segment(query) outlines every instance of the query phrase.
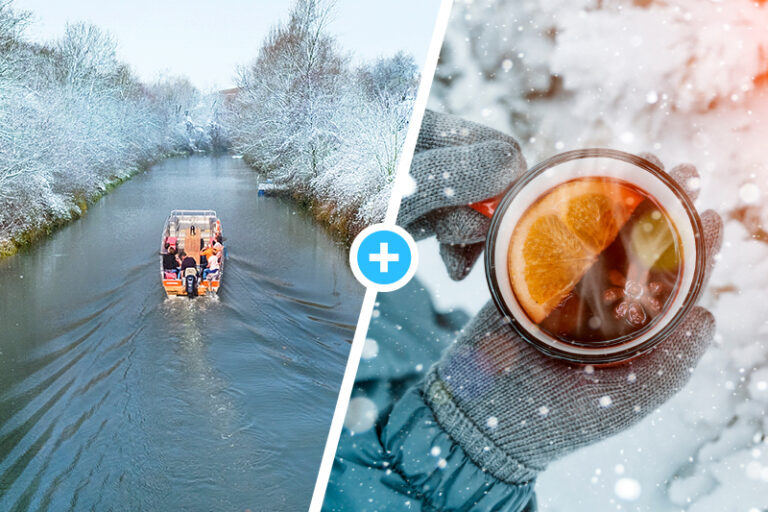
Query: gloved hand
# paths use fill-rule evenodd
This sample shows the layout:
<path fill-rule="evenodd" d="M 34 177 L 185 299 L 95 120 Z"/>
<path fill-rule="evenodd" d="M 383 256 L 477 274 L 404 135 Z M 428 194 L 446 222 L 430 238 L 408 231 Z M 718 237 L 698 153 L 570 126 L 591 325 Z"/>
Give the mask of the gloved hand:
<path fill-rule="evenodd" d="M 410 170 L 411 177 L 416 181 L 416 192 L 404 198 L 401 204 L 397 223 L 409 231 L 416 240 L 435 235 L 440 244 L 440 253 L 451 278 L 455 280 L 464 279 L 482 251 L 491 220 L 466 205 L 501 194 L 527 166 L 518 144 L 513 138 L 493 129 L 455 117 L 426 110 Z"/>
<path fill-rule="evenodd" d="M 504 482 L 518 484 L 531 481 L 551 461 L 632 426 L 671 397 L 686 383 L 693 369 L 713 338 L 714 328 L 713 316 L 703 308 L 694 307 L 677 330 L 652 351 L 624 364 L 606 367 L 572 365 L 546 356 L 520 338 L 492 303 L 487 303 L 443 357 L 428 373 L 421 392 L 438 422 L 477 465 Z M 408 209 L 400 215 L 415 237 L 435 233 L 442 244 L 441 253 L 453 277 L 462 277 L 477 257 L 477 244 L 483 241 L 481 220 L 472 210 L 458 206 L 498 194 L 524 165 L 520 156 L 511 156 L 502 148 L 518 148 L 507 136 L 451 117 L 430 113 L 420 136 L 422 152 L 410 171 L 420 188 L 448 173 L 447 185 L 462 192 L 462 202 L 450 201 L 431 190 L 435 199 L 417 193 L 407 200 Z M 714 211 L 701 214 L 709 269 L 721 244 L 722 221 Z M 695 200 L 698 173 L 691 165 L 682 165 L 670 172 Z M 441 136 L 454 126 L 462 136 Z M 460 236 L 466 227 L 472 228 L 466 237 Z M 456 261 L 462 259 L 460 270 L 455 270 Z M 492 155 L 480 154 L 489 147 Z M 659 164 L 655 156 L 645 155 Z"/>

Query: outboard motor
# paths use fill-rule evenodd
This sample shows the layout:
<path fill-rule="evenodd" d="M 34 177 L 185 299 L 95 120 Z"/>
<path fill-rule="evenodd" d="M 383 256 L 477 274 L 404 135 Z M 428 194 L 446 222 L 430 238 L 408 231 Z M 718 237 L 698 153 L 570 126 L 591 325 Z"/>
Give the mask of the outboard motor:
<path fill-rule="evenodd" d="M 185 271 L 184 280 L 185 290 L 188 297 L 191 298 L 198 296 L 198 278 L 196 269 L 192 268 L 187 268 Z"/>

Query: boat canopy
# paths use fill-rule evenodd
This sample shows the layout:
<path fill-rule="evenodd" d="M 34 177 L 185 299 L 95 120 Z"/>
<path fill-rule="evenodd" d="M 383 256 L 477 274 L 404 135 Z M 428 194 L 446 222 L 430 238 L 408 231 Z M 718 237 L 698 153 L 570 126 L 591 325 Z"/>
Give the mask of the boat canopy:
<path fill-rule="evenodd" d="M 218 217 L 215 210 L 172 210 L 168 219 L 165 232 L 165 236 L 174 237 L 179 237 L 192 225 L 196 226 L 202 237 L 211 237 L 215 232 L 215 224 Z"/>

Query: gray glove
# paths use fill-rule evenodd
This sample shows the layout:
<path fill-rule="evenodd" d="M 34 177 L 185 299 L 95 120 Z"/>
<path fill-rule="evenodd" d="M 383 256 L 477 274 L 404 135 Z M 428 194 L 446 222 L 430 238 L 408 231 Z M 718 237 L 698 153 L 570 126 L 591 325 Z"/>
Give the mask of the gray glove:
<path fill-rule="evenodd" d="M 567 364 L 542 354 L 519 337 L 490 301 L 469 325 L 439 362 L 431 368 L 423 385 L 423 393 L 438 422 L 476 464 L 504 482 L 518 484 L 530 481 L 554 459 L 619 432 L 633 425 L 672 396 L 687 382 L 692 370 L 710 343 L 714 332 L 714 319 L 707 310 L 695 307 L 676 331 L 653 351 L 621 365 L 599 368 Z M 498 166 L 496 172 L 507 180 L 501 190 L 508 185 L 513 165 L 523 166 L 521 157 L 506 160 L 499 155 L 480 155 L 482 134 L 490 134 L 494 141 L 501 140 L 497 132 L 470 125 L 475 136 L 471 145 L 481 176 L 472 175 L 465 158 L 439 159 L 426 157 L 429 150 L 414 162 L 411 172 L 418 185 L 431 182 L 423 173 L 439 177 L 443 171 L 468 182 L 463 186 L 456 181 L 451 184 L 456 190 L 471 191 L 483 184 L 485 197 L 500 180 L 494 176 L 491 164 L 495 158 Z M 472 211 L 445 202 L 443 197 L 428 201 L 420 195 L 409 200 L 408 212 L 400 215 L 411 229 L 425 229 L 413 236 L 435 233 L 444 246 L 449 240 L 475 244 L 482 239 L 476 231 L 463 240 L 458 232 L 468 224 L 479 231 L 481 222 L 468 223 Z M 714 211 L 707 211 L 702 215 L 709 270 L 721 245 L 722 221 Z M 436 141 L 444 131 L 443 126 L 466 125 L 455 118 L 430 113 L 430 122 L 424 124 L 421 136 L 431 148 L 440 146 Z M 697 171 L 691 165 L 675 167 L 671 173 L 695 199 Z M 449 268 L 463 254 L 450 244 L 442 254 Z M 467 145 L 461 138 L 458 148 L 450 148 L 447 140 L 440 152 L 452 149 L 460 156 Z M 481 199 L 466 192 L 464 203 Z M 443 232 L 451 233 L 451 237 L 440 237 Z M 645 155 L 659 164 L 655 156 Z"/>
<path fill-rule="evenodd" d="M 410 232 L 416 240 L 435 235 L 440 244 L 440 253 L 452 279 L 459 280 L 466 276 L 483 249 L 490 220 L 466 205 L 501 194 L 527 166 L 517 142 L 512 138 L 498 131 L 455 117 L 426 110 L 412 163 L 410 173 L 417 186 L 415 193 L 403 199 L 398 216 L 398 224 Z"/>

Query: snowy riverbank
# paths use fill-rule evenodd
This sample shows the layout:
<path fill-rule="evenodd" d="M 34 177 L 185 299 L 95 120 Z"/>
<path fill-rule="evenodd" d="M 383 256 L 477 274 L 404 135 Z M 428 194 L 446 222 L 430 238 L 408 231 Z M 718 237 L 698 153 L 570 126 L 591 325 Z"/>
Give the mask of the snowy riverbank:
<path fill-rule="evenodd" d="M 237 91 L 229 102 L 223 122 L 232 142 L 232 150 L 243 157 L 247 163 L 278 184 L 287 186 L 294 198 L 312 211 L 316 218 L 344 238 L 350 239 L 365 226 L 382 221 L 387 207 L 418 84 L 418 69 L 412 57 L 402 53 L 366 65 L 350 66 L 350 56 L 327 31 L 329 6 L 322 3 L 312 5 L 297 3 L 286 22 L 275 26 L 263 43 L 254 61 L 240 71 Z"/>
<path fill-rule="evenodd" d="M 116 41 L 96 27 L 84 24 L 67 25 L 62 36 L 53 42 L 32 43 L 23 36 L 30 15 L 13 9 L 11 3 L 0 3 L 0 127 L 0 258 L 13 254 L 19 248 L 50 233 L 56 227 L 81 216 L 91 203 L 134 174 L 147 168 L 154 162 L 175 154 L 215 149 L 223 144 L 216 116 L 217 97 L 202 95 L 184 79 L 161 79 L 151 84 L 141 83 L 116 56 Z"/>
<path fill-rule="evenodd" d="M 83 195 L 59 198 L 57 208 L 43 213 L 41 217 L 34 219 L 28 218 L 26 222 L 21 221 L 16 225 L 15 229 L 0 236 L 0 260 L 13 255 L 22 248 L 31 245 L 35 242 L 48 236 L 58 228 L 81 217 L 93 203 L 136 173 L 139 170 L 132 170 L 125 173 L 104 184 L 87 196 Z"/>

